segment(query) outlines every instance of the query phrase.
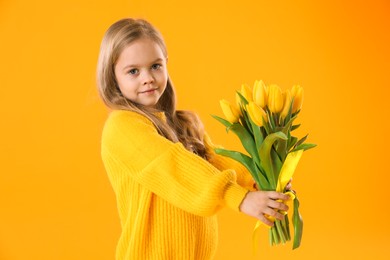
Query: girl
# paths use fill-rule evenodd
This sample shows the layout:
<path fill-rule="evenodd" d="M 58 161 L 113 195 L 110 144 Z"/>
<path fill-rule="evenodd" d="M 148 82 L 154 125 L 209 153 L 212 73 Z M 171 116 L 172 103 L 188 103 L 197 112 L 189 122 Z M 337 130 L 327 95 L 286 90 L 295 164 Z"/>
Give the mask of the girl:
<path fill-rule="evenodd" d="M 275 192 L 256 191 L 253 187 L 254 182 L 244 167 L 232 160 L 215 154 L 213 145 L 203 129 L 201 122 L 194 113 L 176 110 L 174 89 L 167 71 L 167 51 L 162 36 L 151 24 L 144 20 L 124 19 L 113 24 L 107 31 L 101 44 L 97 73 L 99 94 L 106 105 L 112 110 L 104 126 L 102 134 L 101 153 L 103 162 L 116 196 L 122 231 L 117 247 L 116 259 L 210 259 L 214 256 L 217 244 L 217 233 L 216 212 L 224 206 L 254 217 L 269 225 L 274 225 L 269 219 L 265 218 L 265 214 L 280 219 L 284 217 L 276 210 L 287 210 L 288 206 L 276 200 L 288 200 L 288 196 Z"/>

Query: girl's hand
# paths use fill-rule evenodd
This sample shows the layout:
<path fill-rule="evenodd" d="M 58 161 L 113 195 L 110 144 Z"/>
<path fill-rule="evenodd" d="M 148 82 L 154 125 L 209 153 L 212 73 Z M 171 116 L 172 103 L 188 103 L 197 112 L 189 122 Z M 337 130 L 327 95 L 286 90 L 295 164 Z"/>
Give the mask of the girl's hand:
<path fill-rule="evenodd" d="M 289 182 L 287 184 L 285 188 L 286 191 L 288 191 L 292 190 L 292 177 Z"/>
<path fill-rule="evenodd" d="M 288 211 L 288 206 L 283 203 L 276 201 L 277 200 L 287 201 L 290 197 L 282 193 L 277 192 L 273 191 L 249 191 L 246 196 L 241 203 L 240 207 L 240 211 L 250 216 L 257 218 L 265 224 L 269 226 L 273 226 L 273 222 L 264 216 L 266 215 L 271 216 L 277 219 L 282 220 L 285 216 L 277 211 L 279 210 Z"/>

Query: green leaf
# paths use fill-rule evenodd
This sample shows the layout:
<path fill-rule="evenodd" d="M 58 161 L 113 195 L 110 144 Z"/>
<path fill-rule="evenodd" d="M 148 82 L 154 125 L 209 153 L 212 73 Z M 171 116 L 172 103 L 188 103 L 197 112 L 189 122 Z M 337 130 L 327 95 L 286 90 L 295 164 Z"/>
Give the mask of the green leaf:
<path fill-rule="evenodd" d="M 248 131 L 249 132 L 253 135 L 253 133 L 252 129 L 248 123 L 250 119 L 248 118 L 250 118 L 245 109 L 245 106 L 249 104 L 249 103 L 243 95 L 238 91 L 235 93 L 237 93 L 241 100 L 241 102 L 240 107 L 242 116 L 241 119 L 243 125 Z"/>
<path fill-rule="evenodd" d="M 246 128 L 248 132 L 250 132 L 253 137 L 254 134 L 252 128 L 250 124 L 250 117 L 247 112 L 243 109 L 242 112 L 243 118 L 242 122 L 244 127 Z"/>
<path fill-rule="evenodd" d="M 299 114 L 301 110 L 299 110 L 293 113 L 292 114 L 293 117 L 298 115 Z"/>
<path fill-rule="evenodd" d="M 302 124 L 297 124 L 299 125 L 294 125 L 291 127 L 291 131 L 295 130 Z"/>
<path fill-rule="evenodd" d="M 287 147 L 289 139 L 288 138 L 285 140 L 282 139 L 277 141 L 276 150 L 282 162 L 283 161 L 284 161 L 287 155 L 288 151 Z M 281 130 L 286 136 L 289 136 L 291 126 L 296 117 L 292 117 L 287 123 Z"/>
<path fill-rule="evenodd" d="M 293 117 L 287 122 L 283 128 L 282 132 L 286 134 L 286 136 L 289 131 L 290 133 L 290 129 L 291 131 L 293 121 L 296 119 L 296 116 Z"/>
<path fill-rule="evenodd" d="M 239 162 L 246 167 L 253 177 L 257 183 L 259 183 L 258 172 L 258 171 L 251 157 L 248 156 L 237 151 L 233 151 L 220 148 L 217 148 L 213 150 L 218 154 L 224 156 L 229 157 Z"/>
<path fill-rule="evenodd" d="M 298 146 L 291 151 L 292 152 L 300 150 L 304 149 L 303 150 L 305 151 L 309 149 L 313 148 L 317 146 L 316 144 L 306 143 L 307 144 L 302 144 Z"/>
<path fill-rule="evenodd" d="M 224 126 L 229 127 L 233 124 L 228 121 L 220 117 L 215 115 L 210 115 L 217 120 L 224 125 Z"/>
<path fill-rule="evenodd" d="M 264 121 L 264 118 L 263 121 L 263 126 L 265 130 L 267 136 L 268 135 L 272 134 L 272 131 L 268 123 Z"/>
<path fill-rule="evenodd" d="M 256 163 L 260 163 L 260 160 L 259 155 L 257 151 L 255 142 L 253 137 L 245 128 L 245 127 L 238 123 L 234 123 L 230 128 L 230 130 L 234 132 L 239 138 L 242 144 L 245 149 L 249 154 L 254 159 Z"/>
<path fill-rule="evenodd" d="M 276 130 L 275 128 L 276 128 L 274 115 L 276 115 L 272 113 L 268 114 L 270 115 L 269 117 L 269 121 L 272 133 L 273 132 L 277 131 Z"/>
<path fill-rule="evenodd" d="M 287 150 L 290 151 L 294 146 L 298 140 L 298 138 L 293 136 L 292 135 L 289 139 Z"/>
<path fill-rule="evenodd" d="M 262 190 L 267 191 L 271 191 L 272 189 L 272 188 L 266 174 L 264 170 L 261 166 L 262 165 L 255 165 L 257 166 L 259 179 L 259 183 L 257 183 L 261 189 Z"/>
<path fill-rule="evenodd" d="M 248 117 L 250 122 L 253 134 L 254 140 L 255 138 L 256 147 L 257 151 L 259 150 L 261 145 L 264 140 L 264 137 L 260 127 L 254 123 L 250 117 Z"/>
<path fill-rule="evenodd" d="M 235 92 L 239 95 L 239 96 L 241 100 L 244 104 L 244 105 L 248 105 L 249 103 L 243 95 L 238 91 Z"/>
<path fill-rule="evenodd" d="M 282 161 L 280 157 L 274 148 L 273 146 L 271 149 L 271 155 L 272 163 L 274 167 L 274 169 L 278 169 L 275 172 L 275 176 L 276 180 L 278 180 L 279 174 L 282 167 Z M 280 141 L 279 139 L 278 141 Z"/>
<path fill-rule="evenodd" d="M 294 234 L 293 249 L 295 249 L 299 247 L 300 246 L 303 232 L 303 222 L 302 217 L 299 212 L 299 209 L 300 203 L 295 193 L 294 205 L 294 209 L 292 219 L 293 224 L 294 228 Z"/>
<path fill-rule="evenodd" d="M 262 168 L 264 169 L 267 175 L 267 179 L 271 181 L 270 182 L 273 188 L 276 188 L 276 180 L 277 182 L 276 174 L 278 174 L 280 170 L 281 169 L 277 169 L 278 165 L 275 164 L 276 160 L 275 155 L 272 155 L 271 152 L 272 147 L 275 141 L 280 140 L 285 140 L 288 138 L 287 137 L 284 133 L 280 132 L 276 132 L 276 133 L 271 134 L 266 137 L 259 150 L 260 158 L 262 158 L 261 163 Z"/>
<path fill-rule="evenodd" d="M 308 135 L 308 134 L 302 138 L 296 143 L 294 148 L 298 147 L 300 145 L 307 139 Z"/>

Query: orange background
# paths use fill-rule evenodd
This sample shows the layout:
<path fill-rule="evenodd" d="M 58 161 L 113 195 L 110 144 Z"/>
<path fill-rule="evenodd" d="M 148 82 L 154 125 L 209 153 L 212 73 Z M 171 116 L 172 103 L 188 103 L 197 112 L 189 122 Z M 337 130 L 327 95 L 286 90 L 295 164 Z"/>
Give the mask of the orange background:
<path fill-rule="evenodd" d="M 98 0 L 38 1 L 0 0 L 0 113 L 1 117 L 0 159 L 0 259 L 113 259 L 120 230 L 114 195 L 100 159 L 100 135 L 107 111 L 98 98 L 95 85 L 95 70 L 101 37 L 110 24 L 123 17 L 139 17 L 149 19 L 164 35 L 169 51 L 169 71 L 177 91 L 179 108 L 197 111 L 215 142 L 232 149 L 241 149 L 236 137 L 226 133 L 223 126 L 211 118 L 210 114 L 222 115 L 219 105 L 220 98 L 234 100 L 234 92 L 243 83 L 253 84 L 255 79 L 263 79 L 266 84 L 276 83 L 285 89 L 299 83 L 305 90 L 305 99 L 300 119 L 299 137 L 310 132 L 308 141 L 317 143 L 318 147 L 304 154 L 294 178 L 293 187 L 298 191 L 304 223 L 304 235 L 301 248 L 292 252 L 290 246 L 270 248 L 264 229 L 259 254 L 253 257 L 251 249 L 251 233 L 256 220 L 224 208 L 220 213 L 220 242 L 216 259 L 264 259 L 286 257 L 292 259 L 389 259 L 389 236 L 390 232 L 388 194 L 390 175 L 387 167 L 389 142 L 390 5 L 388 1 L 202 1 L 188 2 L 176 0 L 150 1 Z"/>

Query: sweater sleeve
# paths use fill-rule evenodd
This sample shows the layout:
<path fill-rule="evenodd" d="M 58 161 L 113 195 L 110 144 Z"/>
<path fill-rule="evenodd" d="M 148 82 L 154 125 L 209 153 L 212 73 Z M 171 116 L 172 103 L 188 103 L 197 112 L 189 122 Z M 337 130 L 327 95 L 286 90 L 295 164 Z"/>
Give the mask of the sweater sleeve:
<path fill-rule="evenodd" d="M 213 165 L 219 170 L 234 169 L 236 173 L 237 177 L 237 183 L 249 190 L 253 191 L 255 190 L 254 186 L 255 182 L 249 171 L 240 163 L 228 157 L 222 156 L 215 153 L 214 148 L 223 148 L 214 144 L 213 144 L 209 136 L 210 135 L 205 134 L 204 138 L 204 142 L 206 149 L 211 156 L 211 158 L 209 158 L 209 162 Z"/>
<path fill-rule="evenodd" d="M 103 128 L 101 150 L 102 159 L 106 168 L 110 170 L 109 176 L 111 180 L 120 179 L 125 175 L 133 179 L 144 187 L 177 207 L 194 214 L 202 216 L 209 216 L 215 214 L 218 209 L 225 205 L 237 211 L 248 190 L 237 184 L 235 171 L 231 170 L 220 171 L 201 157 L 186 150 L 181 143 L 174 143 L 158 134 L 156 129 L 150 120 L 143 116 L 134 112 L 115 110 L 109 116 Z M 117 170 L 112 170 L 113 163 Z"/>

